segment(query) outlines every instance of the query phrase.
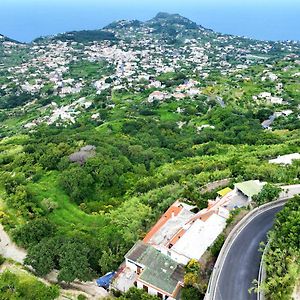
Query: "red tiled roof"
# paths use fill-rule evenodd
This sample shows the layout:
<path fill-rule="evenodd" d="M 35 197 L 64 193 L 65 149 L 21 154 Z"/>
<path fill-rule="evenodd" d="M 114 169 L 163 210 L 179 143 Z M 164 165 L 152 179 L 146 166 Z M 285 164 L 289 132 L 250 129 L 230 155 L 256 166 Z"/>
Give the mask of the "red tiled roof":
<path fill-rule="evenodd" d="M 155 233 L 159 231 L 172 216 L 176 216 L 179 214 L 183 207 L 180 205 L 178 201 L 176 201 L 164 214 L 158 221 L 151 229 L 147 234 L 143 240 L 146 243 L 148 243 L 155 234 Z"/>

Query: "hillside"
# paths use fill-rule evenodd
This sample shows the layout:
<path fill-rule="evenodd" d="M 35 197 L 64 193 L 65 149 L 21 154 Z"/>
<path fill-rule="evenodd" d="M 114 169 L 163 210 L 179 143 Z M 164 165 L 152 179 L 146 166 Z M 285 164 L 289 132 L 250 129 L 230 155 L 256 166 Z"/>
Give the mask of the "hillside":
<path fill-rule="evenodd" d="M 73 31 L 64 33 L 49 37 L 41 37 L 34 40 L 33 43 L 39 43 L 43 42 L 46 43 L 52 41 L 52 42 L 57 41 L 66 42 L 87 43 L 97 41 L 103 41 L 107 40 L 109 41 L 113 41 L 116 39 L 113 33 L 108 32 L 103 30 L 84 30 L 80 31 Z"/>
<path fill-rule="evenodd" d="M 1 43 L 6 42 L 14 43 L 17 44 L 21 44 L 21 43 L 8 37 L 4 35 L 0 34 L 0 41 Z"/>
<path fill-rule="evenodd" d="M 0 216 L 1 222 L 17 244 L 29 250 L 25 264 L 33 266 L 39 276 L 44 276 L 54 269 L 59 269 L 59 281 L 70 282 L 77 279 L 84 281 L 117 269 L 125 254 L 138 239 L 142 238 L 159 217 L 177 198 L 201 209 L 206 207 L 208 200 L 216 197 L 216 190 L 204 194 L 200 192 L 207 183 L 229 178 L 231 185 L 236 182 L 255 179 L 272 183 L 289 184 L 300 183 L 299 161 L 287 166 L 268 163 L 270 158 L 300 151 L 300 42 L 281 42 L 260 41 L 213 32 L 179 15 L 160 13 L 149 21 L 117 21 L 100 30 L 71 32 L 37 39 L 31 44 L 0 43 Z"/>

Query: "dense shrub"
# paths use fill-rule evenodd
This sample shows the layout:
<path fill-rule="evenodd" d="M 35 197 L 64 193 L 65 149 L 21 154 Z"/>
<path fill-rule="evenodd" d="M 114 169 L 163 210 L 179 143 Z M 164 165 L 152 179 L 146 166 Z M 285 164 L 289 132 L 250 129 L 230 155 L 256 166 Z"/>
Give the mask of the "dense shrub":
<path fill-rule="evenodd" d="M 220 234 L 213 244 L 210 248 L 210 250 L 213 256 L 217 257 L 225 241 L 225 236 L 224 234 Z"/>
<path fill-rule="evenodd" d="M 298 281 L 300 273 L 299 261 L 300 261 L 299 237 L 300 227 L 300 197 L 297 196 L 287 202 L 284 208 L 276 217 L 273 229 L 269 233 L 269 246 L 266 251 L 265 258 L 266 271 L 267 275 L 266 280 L 262 287 L 266 295 L 267 299 L 278 300 L 286 300 L 290 299 L 294 289 L 294 286 L 299 283 Z"/>
<path fill-rule="evenodd" d="M 55 226 L 46 219 L 34 219 L 36 220 L 31 220 L 26 223 L 18 228 L 13 232 L 13 236 L 15 240 L 19 245 L 27 248 L 34 245 L 38 244 L 44 237 L 49 238 L 54 234 L 55 230 Z"/>

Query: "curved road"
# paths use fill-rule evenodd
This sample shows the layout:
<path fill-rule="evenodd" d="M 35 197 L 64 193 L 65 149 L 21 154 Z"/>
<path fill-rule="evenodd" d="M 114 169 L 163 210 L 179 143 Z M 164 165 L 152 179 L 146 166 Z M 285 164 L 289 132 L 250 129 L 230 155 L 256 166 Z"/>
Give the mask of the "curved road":
<path fill-rule="evenodd" d="M 247 226 L 243 228 L 239 235 L 235 239 L 227 255 L 216 283 L 216 290 L 214 300 L 252 300 L 257 299 L 257 295 L 253 292 L 249 294 L 248 290 L 252 285 L 253 278 L 257 280 L 261 257 L 262 254 L 258 251 L 260 242 L 262 241 L 266 241 L 266 234 L 272 227 L 276 212 L 277 214 L 283 207 L 276 207 L 262 213 L 252 220 L 250 222 Z"/>

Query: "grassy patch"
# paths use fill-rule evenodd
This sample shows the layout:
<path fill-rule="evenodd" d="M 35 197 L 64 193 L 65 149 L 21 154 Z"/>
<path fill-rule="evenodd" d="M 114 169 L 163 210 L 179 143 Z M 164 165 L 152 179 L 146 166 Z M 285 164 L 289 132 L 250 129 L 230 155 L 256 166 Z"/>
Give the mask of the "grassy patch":
<path fill-rule="evenodd" d="M 70 67 L 68 76 L 71 78 L 78 78 L 91 79 L 98 78 L 102 76 L 106 76 L 109 75 L 113 72 L 113 68 L 105 61 L 97 62 L 90 62 L 86 60 L 82 60 L 82 61 L 77 62 L 70 65 Z"/>
<path fill-rule="evenodd" d="M 75 230 L 86 231 L 90 231 L 96 227 L 100 227 L 104 225 L 106 220 L 105 216 L 101 215 L 89 215 L 85 213 L 78 208 L 76 204 L 72 203 L 69 198 L 64 192 L 57 182 L 59 182 L 58 178 L 59 174 L 58 172 L 48 172 L 38 183 L 30 184 L 29 187 L 32 192 L 33 192 L 35 197 L 40 201 L 46 198 L 50 198 L 53 202 L 54 201 L 58 204 L 58 208 L 49 214 L 49 219 L 54 223 L 64 232 L 71 232 Z"/>

